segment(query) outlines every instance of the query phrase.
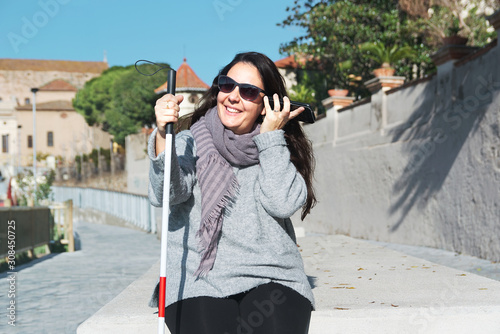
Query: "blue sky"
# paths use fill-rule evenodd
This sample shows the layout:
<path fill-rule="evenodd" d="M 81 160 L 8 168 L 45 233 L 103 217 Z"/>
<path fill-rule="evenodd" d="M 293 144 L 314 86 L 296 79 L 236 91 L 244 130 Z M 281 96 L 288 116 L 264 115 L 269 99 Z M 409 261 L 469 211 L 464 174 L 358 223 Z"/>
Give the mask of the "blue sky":
<path fill-rule="evenodd" d="M 129 65 L 140 59 L 170 63 L 175 70 L 182 62 L 184 57 L 202 80 L 209 84 L 218 71 L 233 58 L 238 51 L 260 51 L 275 61 L 284 57 L 279 52 L 279 45 L 303 34 L 299 28 L 283 28 L 276 25 L 287 16 L 286 7 L 293 5 L 293 0 L 176 0 L 146 0 L 136 1 L 120 0 L 0 0 L 0 58 L 43 59 L 101 61 L 106 50 L 109 65 Z"/>

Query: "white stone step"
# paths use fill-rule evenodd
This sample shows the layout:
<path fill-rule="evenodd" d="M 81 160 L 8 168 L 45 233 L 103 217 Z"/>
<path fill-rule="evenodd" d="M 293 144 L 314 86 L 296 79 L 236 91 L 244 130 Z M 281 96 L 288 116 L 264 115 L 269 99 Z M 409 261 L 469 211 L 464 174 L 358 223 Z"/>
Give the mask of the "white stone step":
<path fill-rule="evenodd" d="M 407 255 L 372 243 L 343 236 L 330 235 L 299 238 L 298 241 L 304 261 L 305 269 L 314 286 L 313 290 L 316 301 L 316 310 L 312 314 L 310 334 L 360 333 L 381 334 L 421 333 L 430 334 L 500 333 L 500 282 L 473 274 L 457 270 Z M 157 311 L 147 306 L 153 287 L 156 283 L 160 264 L 156 264 L 138 280 L 133 283 L 119 295 L 77 328 L 79 334 L 116 333 L 124 334 L 157 332 Z"/>

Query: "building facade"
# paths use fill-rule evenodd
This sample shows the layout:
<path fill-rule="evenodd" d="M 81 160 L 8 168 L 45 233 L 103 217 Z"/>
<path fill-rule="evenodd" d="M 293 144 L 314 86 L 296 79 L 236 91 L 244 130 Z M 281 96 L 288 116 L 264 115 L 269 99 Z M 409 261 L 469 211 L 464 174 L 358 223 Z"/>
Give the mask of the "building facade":
<path fill-rule="evenodd" d="M 77 154 L 88 153 L 95 147 L 109 147 L 109 135 L 96 128 L 89 127 L 82 116 L 73 109 L 72 102 L 78 89 L 82 88 L 86 82 L 100 75 L 109 65 L 105 62 L 14 59 L 0 59 L 0 134 L 2 138 L 2 150 L 0 154 L 0 166 L 14 173 L 15 168 L 21 166 L 30 166 L 33 162 L 33 147 L 36 146 L 37 154 L 44 156 L 48 155 L 72 160 Z M 37 88 L 36 97 L 36 131 L 34 131 L 33 106 L 34 95 L 31 88 Z"/>

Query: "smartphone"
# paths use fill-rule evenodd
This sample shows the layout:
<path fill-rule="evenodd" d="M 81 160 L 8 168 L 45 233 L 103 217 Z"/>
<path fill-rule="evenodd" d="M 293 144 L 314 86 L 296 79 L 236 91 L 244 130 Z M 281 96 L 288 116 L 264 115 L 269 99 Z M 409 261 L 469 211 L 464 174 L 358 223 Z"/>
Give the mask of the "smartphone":
<path fill-rule="evenodd" d="M 303 107 L 306 109 L 302 112 L 296 117 L 293 120 L 301 121 L 305 123 L 311 123 L 311 124 L 315 122 L 315 116 L 310 104 L 294 101 L 290 101 L 290 105 L 291 111 L 292 111 L 299 108 L 299 107 Z M 269 97 L 269 100 L 270 106 L 273 110 L 274 108 L 274 101 L 272 97 Z M 280 99 L 279 102 L 280 102 L 280 106 L 283 106 L 283 100 Z"/>

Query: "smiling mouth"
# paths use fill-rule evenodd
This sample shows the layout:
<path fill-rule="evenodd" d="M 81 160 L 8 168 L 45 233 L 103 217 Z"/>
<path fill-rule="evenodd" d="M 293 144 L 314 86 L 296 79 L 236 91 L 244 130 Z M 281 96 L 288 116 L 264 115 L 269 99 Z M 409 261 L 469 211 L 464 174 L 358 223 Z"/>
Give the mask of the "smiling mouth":
<path fill-rule="evenodd" d="M 230 113 L 240 113 L 242 112 L 238 110 L 233 108 L 229 107 L 226 106 L 226 110 Z"/>

